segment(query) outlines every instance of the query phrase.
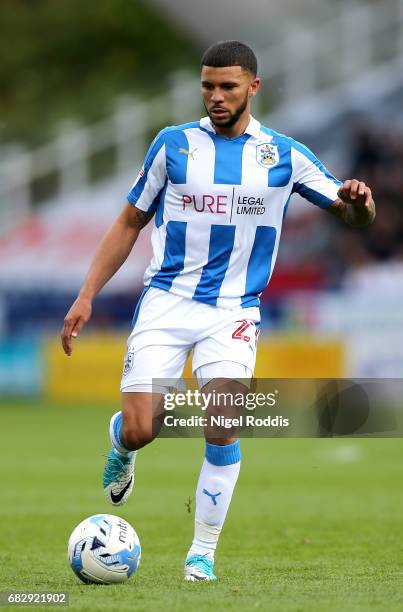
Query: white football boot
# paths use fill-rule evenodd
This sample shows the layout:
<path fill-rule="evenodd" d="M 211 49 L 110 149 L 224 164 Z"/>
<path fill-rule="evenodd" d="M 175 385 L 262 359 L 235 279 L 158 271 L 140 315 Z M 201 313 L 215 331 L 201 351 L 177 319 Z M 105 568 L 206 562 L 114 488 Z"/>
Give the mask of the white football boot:
<path fill-rule="evenodd" d="M 185 581 L 192 581 L 190 582 L 203 581 L 215 580 L 217 579 L 214 573 L 214 569 L 213 562 L 204 556 L 202 555 L 193 555 L 186 560 L 184 570 L 184 577 Z"/>
<path fill-rule="evenodd" d="M 116 506 L 123 505 L 127 500 L 133 490 L 134 480 L 134 468 L 135 458 L 137 453 L 134 451 L 127 453 L 121 445 L 118 435 L 118 430 L 120 430 L 122 416 L 120 411 L 111 417 L 110 428 L 110 435 L 113 446 L 108 455 L 103 475 L 103 482 L 104 492 L 107 499 L 111 504 Z M 123 453 L 119 452 L 121 449 Z"/>

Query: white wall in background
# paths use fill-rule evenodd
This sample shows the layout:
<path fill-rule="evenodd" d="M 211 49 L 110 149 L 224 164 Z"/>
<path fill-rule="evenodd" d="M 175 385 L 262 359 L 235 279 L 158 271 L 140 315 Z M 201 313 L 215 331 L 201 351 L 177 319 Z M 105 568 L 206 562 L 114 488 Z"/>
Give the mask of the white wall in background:
<path fill-rule="evenodd" d="M 310 24 L 318 16 L 322 17 L 331 10 L 332 4 L 331 0 L 286 0 L 249 0 L 245 2 L 237 0 L 165 0 L 152 0 L 153 4 L 159 8 L 172 22 L 176 22 L 184 26 L 198 42 L 202 46 L 222 39 L 241 39 L 255 45 L 259 48 L 266 48 L 270 43 L 270 36 L 279 21 L 301 21 L 308 20 Z"/>

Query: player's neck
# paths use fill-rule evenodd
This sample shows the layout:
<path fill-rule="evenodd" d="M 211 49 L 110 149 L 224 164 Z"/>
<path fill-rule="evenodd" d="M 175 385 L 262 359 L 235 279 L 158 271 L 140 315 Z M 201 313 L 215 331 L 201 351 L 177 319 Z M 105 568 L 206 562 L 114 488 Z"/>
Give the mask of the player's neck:
<path fill-rule="evenodd" d="M 249 112 L 244 114 L 245 116 L 242 115 L 236 123 L 232 126 L 228 127 L 222 126 L 218 126 L 214 125 L 214 128 L 217 134 L 223 136 L 230 138 L 236 137 L 244 133 L 246 129 L 249 124 L 251 116 Z"/>

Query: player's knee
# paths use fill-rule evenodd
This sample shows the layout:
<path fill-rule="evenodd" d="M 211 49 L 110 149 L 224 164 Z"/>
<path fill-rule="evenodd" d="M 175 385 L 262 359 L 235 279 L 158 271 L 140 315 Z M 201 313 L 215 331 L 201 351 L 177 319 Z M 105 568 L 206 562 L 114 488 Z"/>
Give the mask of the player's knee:
<path fill-rule="evenodd" d="M 154 437 L 151 426 L 147 426 L 141 423 L 122 423 L 121 437 L 122 441 L 125 447 L 130 450 L 137 450 L 145 446 L 152 441 Z"/>
<path fill-rule="evenodd" d="M 220 446 L 224 446 L 232 444 L 238 439 L 232 436 L 219 438 L 213 436 L 213 438 L 206 434 L 205 439 L 207 443 Z"/>

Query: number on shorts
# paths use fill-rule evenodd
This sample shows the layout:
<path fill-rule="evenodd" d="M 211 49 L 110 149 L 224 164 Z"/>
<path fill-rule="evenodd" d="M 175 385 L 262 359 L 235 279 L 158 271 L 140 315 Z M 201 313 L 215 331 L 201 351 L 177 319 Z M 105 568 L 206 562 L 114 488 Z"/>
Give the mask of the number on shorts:
<path fill-rule="evenodd" d="M 250 336 L 246 335 L 245 336 L 245 332 L 253 323 L 243 320 L 241 321 L 237 321 L 235 322 L 240 323 L 239 327 L 233 332 L 232 337 L 234 339 L 238 339 L 243 340 L 247 342 L 250 342 Z"/>

